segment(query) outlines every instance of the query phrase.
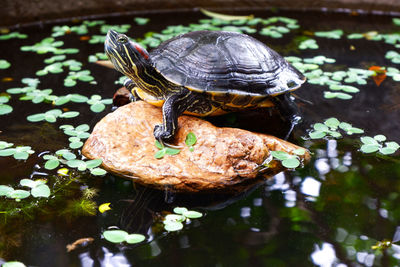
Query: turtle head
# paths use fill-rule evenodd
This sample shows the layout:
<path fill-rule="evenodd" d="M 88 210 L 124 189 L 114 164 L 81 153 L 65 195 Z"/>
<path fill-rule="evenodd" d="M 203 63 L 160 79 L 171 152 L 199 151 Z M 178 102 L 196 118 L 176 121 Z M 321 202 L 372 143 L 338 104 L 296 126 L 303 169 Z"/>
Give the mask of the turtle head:
<path fill-rule="evenodd" d="M 125 34 L 121 34 L 113 30 L 109 30 L 106 37 L 105 46 L 105 51 L 108 57 L 111 61 L 116 69 L 122 73 L 129 77 L 136 76 L 137 74 L 137 70 L 145 67 L 145 65 L 149 63 L 149 55 L 147 51 L 142 47 L 138 44 L 130 40 Z"/>

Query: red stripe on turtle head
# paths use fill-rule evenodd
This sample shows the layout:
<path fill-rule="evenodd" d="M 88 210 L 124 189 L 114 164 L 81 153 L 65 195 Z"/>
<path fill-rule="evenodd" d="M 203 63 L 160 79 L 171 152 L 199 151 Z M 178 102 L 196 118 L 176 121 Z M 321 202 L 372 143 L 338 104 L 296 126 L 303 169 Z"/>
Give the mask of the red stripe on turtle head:
<path fill-rule="evenodd" d="M 139 45 L 138 44 L 134 44 L 135 49 L 147 60 L 149 59 L 149 55 L 146 50 Z"/>

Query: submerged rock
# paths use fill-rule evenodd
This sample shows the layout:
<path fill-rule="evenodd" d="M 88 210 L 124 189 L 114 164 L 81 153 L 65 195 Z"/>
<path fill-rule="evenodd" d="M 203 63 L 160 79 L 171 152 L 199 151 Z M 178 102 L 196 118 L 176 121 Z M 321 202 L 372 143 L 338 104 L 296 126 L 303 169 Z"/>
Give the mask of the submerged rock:
<path fill-rule="evenodd" d="M 162 113 L 160 109 L 142 101 L 137 101 L 119 108 L 102 119 L 95 127 L 91 135 L 86 142 L 82 151 L 85 156 L 91 159 L 99 158 L 103 159 L 103 167 L 111 173 L 127 178 L 131 178 L 140 183 L 158 188 L 179 192 L 201 192 L 220 190 L 236 191 L 241 190 L 285 169 L 278 161 L 270 161 L 267 168 L 261 170 L 260 166 L 267 158 L 271 158 L 270 151 L 285 151 L 289 153 L 300 147 L 275 137 L 234 128 L 219 128 L 199 118 L 188 116 L 179 116 L 179 127 L 174 144 L 181 147 L 179 155 L 166 155 L 161 159 L 156 159 L 155 155 L 159 150 L 155 145 L 153 130 L 154 126 L 162 122 Z M 189 132 L 193 132 L 198 139 L 192 150 L 184 143 Z M 309 160 L 309 155 L 307 151 L 302 157 L 303 162 Z"/>

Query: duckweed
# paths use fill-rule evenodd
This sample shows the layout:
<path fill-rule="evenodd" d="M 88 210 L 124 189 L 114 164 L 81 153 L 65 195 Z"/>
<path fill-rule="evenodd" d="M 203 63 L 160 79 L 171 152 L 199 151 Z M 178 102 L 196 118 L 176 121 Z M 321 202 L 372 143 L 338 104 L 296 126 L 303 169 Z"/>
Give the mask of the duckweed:
<path fill-rule="evenodd" d="M 360 148 L 360 151 L 364 153 L 371 153 L 378 152 L 384 155 L 389 155 L 395 153 L 400 147 L 400 146 L 397 142 L 391 141 L 386 141 L 387 137 L 381 134 L 379 135 L 375 135 L 374 137 L 366 136 L 361 137 L 360 140 L 362 144 Z"/>
<path fill-rule="evenodd" d="M 281 161 L 281 164 L 285 167 L 290 169 L 299 167 L 301 163 L 299 156 L 306 154 L 304 149 L 297 149 L 292 151 L 293 154 L 290 154 L 286 152 L 282 151 L 271 151 L 271 155 L 272 155 L 274 159 Z"/>
<path fill-rule="evenodd" d="M 5 141 L 0 141 L 0 156 L 12 156 L 17 160 L 24 160 L 28 159 L 29 155 L 36 153 L 32 150 L 30 146 L 21 146 L 11 147 L 15 144 L 4 142 Z"/>
<path fill-rule="evenodd" d="M 0 60 L 0 69 L 6 69 L 10 67 L 11 65 L 7 60 L 1 59 Z"/>
<path fill-rule="evenodd" d="M 195 219 L 199 218 L 203 216 L 203 214 L 197 211 L 189 210 L 187 208 L 183 207 L 177 207 L 172 211 L 175 213 L 166 215 L 163 220 L 164 228 L 166 230 L 170 232 L 174 231 L 178 231 L 182 229 L 183 229 L 183 224 L 186 220 L 187 223 L 190 219 Z"/>
<path fill-rule="evenodd" d="M 28 36 L 26 34 L 22 34 L 18 32 L 10 32 L 12 33 L 4 34 L 0 35 L 0 40 L 7 40 L 15 38 L 18 39 L 26 39 Z"/>
<path fill-rule="evenodd" d="M 185 142 L 185 143 L 189 148 L 190 151 L 194 151 L 194 150 L 193 146 L 195 145 L 197 141 L 197 137 L 196 136 L 193 132 L 189 132 L 186 137 Z"/>
<path fill-rule="evenodd" d="M 9 97 L 5 96 L 0 96 L 0 115 L 3 115 L 11 113 L 13 110 L 12 106 L 11 106 L 7 104 L 5 104 L 9 102 Z"/>
<path fill-rule="evenodd" d="M 156 140 L 155 143 L 156 148 L 158 148 L 158 150 L 155 154 L 154 157 L 157 159 L 161 159 L 166 155 L 176 155 L 180 153 L 180 149 L 177 149 L 168 147 L 164 147 L 160 142 Z"/>
<path fill-rule="evenodd" d="M 337 30 L 327 31 L 323 31 L 315 32 L 315 36 L 320 37 L 322 37 L 332 39 L 339 39 L 341 38 L 343 34 L 343 30 L 339 29 L 335 29 Z"/>
<path fill-rule="evenodd" d="M 309 137 L 312 139 L 318 139 L 326 137 L 341 138 L 342 136 L 341 132 L 340 130 L 344 131 L 347 135 L 357 134 L 361 134 L 364 133 L 364 130 L 356 127 L 354 127 L 349 123 L 345 122 L 341 122 L 336 118 L 328 118 L 330 119 L 326 119 L 323 123 L 315 123 L 313 126 L 312 124 L 313 130 L 309 132 Z"/>
<path fill-rule="evenodd" d="M 58 117 L 59 118 L 73 118 L 78 116 L 80 112 L 72 111 L 63 112 L 59 109 L 53 109 L 43 113 L 41 113 L 30 115 L 27 118 L 28 121 L 33 122 L 46 121 L 52 123 L 56 122 Z"/>
<path fill-rule="evenodd" d="M 298 48 L 302 50 L 309 49 L 318 49 L 319 47 L 316 41 L 317 40 L 311 39 L 306 39 L 308 40 L 303 41 L 299 44 Z"/>
<path fill-rule="evenodd" d="M 140 234 L 129 234 L 125 231 L 121 230 L 117 230 L 113 229 L 114 230 L 107 230 L 103 232 L 103 237 L 108 241 L 114 243 L 120 243 L 125 242 L 129 244 L 134 244 L 142 242 L 145 240 L 145 236 Z"/>
<path fill-rule="evenodd" d="M 112 99 L 101 99 L 103 98 L 99 95 L 92 95 L 90 99 L 86 102 L 90 105 L 90 110 L 97 113 L 100 112 L 101 112 L 105 109 L 106 105 L 112 104 Z"/>

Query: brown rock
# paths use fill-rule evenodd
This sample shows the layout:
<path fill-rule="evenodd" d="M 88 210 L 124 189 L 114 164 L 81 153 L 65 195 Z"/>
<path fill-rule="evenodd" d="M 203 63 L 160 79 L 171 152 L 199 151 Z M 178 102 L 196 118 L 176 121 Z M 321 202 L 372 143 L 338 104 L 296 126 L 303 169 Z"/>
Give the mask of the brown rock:
<path fill-rule="evenodd" d="M 250 185 L 262 181 L 262 177 L 275 174 L 285 169 L 279 162 L 275 161 L 270 162 L 269 167 L 261 175 L 259 166 L 270 154 L 270 150 L 280 150 L 289 152 L 300 147 L 269 135 L 254 133 L 244 130 L 233 128 L 219 128 L 199 118 L 188 116 L 179 116 L 179 129 L 175 138 L 175 145 L 181 146 L 181 152 L 176 155 L 166 155 L 161 159 L 156 159 L 154 156 L 157 151 L 153 134 L 153 127 L 162 122 L 162 114 L 160 109 L 144 102 L 139 101 L 124 106 L 109 114 L 96 125 L 90 137 L 86 142 L 82 151 L 85 156 L 91 159 L 98 158 L 103 159 L 103 167 L 110 172 L 123 177 L 135 179 L 140 183 L 163 189 L 167 188 L 173 191 L 182 192 L 203 192 L 223 189 L 231 191 L 241 190 Z M 186 135 L 191 131 L 198 137 L 192 153 L 185 144 Z M 306 153 L 303 160 L 308 160 L 310 156 Z"/>
<path fill-rule="evenodd" d="M 113 97 L 113 106 L 119 107 L 127 104 L 131 102 L 130 97 L 131 93 L 130 92 L 127 88 L 123 87 L 120 87 L 116 92 Z"/>

